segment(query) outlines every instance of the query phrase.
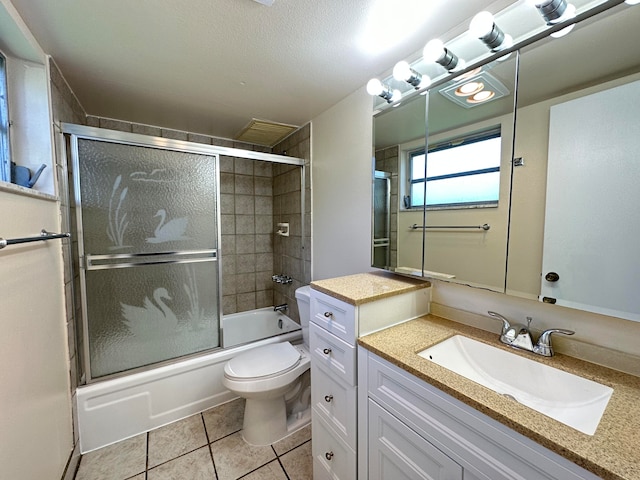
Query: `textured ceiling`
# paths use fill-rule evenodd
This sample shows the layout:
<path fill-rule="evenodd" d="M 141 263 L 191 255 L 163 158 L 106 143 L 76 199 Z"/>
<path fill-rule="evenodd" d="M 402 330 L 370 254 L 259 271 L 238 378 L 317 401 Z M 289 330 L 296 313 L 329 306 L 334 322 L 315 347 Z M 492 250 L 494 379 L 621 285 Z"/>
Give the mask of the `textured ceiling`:
<path fill-rule="evenodd" d="M 461 33 L 474 13 L 488 7 L 493 13 L 513 2 L 477 0 L 276 0 L 270 8 L 251 0 L 44 0 L 11 0 L 46 53 L 52 55 L 88 114 L 224 137 L 233 137 L 253 118 L 297 125 L 304 124 L 365 84 L 370 77 L 388 73 L 396 61 L 412 56 L 432 37 Z M 371 27 L 371 13 L 382 6 L 390 14 L 396 11 L 420 26 L 414 34 L 404 33 L 396 45 L 387 39 L 376 53 L 363 49 L 362 34 L 369 30 L 374 40 L 383 39 L 388 27 L 403 23 L 392 19 L 379 26 Z"/>

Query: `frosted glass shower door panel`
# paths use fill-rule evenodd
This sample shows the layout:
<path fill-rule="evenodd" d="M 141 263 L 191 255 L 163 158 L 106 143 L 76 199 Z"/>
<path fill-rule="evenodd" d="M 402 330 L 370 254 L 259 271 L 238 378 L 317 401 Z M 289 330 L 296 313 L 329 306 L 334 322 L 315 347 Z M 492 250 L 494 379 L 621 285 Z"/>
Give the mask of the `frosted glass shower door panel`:
<path fill-rule="evenodd" d="M 78 142 L 79 202 L 81 206 L 84 250 L 88 254 L 165 252 L 169 251 L 211 249 L 217 246 L 216 194 L 217 177 L 215 156 L 204 155 L 79 138 Z"/>
<path fill-rule="evenodd" d="M 219 345 L 218 312 L 218 262 L 212 259 L 195 263 L 160 265 L 144 265 L 131 268 L 112 268 L 86 271 L 86 276 L 90 365 L 92 379 L 211 349 Z"/>

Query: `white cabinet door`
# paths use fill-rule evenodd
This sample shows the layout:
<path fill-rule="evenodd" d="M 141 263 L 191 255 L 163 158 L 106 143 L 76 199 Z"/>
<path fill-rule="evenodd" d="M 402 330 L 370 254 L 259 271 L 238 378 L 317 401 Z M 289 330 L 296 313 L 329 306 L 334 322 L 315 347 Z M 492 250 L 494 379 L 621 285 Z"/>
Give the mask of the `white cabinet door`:
<path fill-rule="evenodd" d="M 369 400 L 369 479 L 374 480 L 463 480 L 463 471 L 462 467 L 408 427 L 394 417 L 372 400 Z"/>
<path fill-rule="evenodd" d="M 548 172 L 541 288 L 541 299 L 560 305 L 633 320 L 640 320 L 640 297 L 637 293 L 637 287 L 640 282 L 640 255 L 638 251 L 638 239 L 640 235 L 640 215 L 638 217 L 640 164 L 638 157 L 640 146 L 640 81 L 631 83 L 566 102 L 552 107 L 550 117 Z"/>

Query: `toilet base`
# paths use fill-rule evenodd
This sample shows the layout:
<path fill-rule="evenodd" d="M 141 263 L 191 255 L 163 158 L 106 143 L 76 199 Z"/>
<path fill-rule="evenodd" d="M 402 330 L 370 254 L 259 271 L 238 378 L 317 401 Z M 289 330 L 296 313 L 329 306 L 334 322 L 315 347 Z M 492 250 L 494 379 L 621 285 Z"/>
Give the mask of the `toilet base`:
<path fill-rule="evenodd" d="M 242 435 L 242 437 L 246 443 L 256 446 L 264 446 L 273 444 L 310 423 L 311 415 L 311 408 L 291 415 L 287 419 L 286 412 L 286 406 L 283 396 L 275 399 L 260 399 L 250 398 L 246 399 Z"/>

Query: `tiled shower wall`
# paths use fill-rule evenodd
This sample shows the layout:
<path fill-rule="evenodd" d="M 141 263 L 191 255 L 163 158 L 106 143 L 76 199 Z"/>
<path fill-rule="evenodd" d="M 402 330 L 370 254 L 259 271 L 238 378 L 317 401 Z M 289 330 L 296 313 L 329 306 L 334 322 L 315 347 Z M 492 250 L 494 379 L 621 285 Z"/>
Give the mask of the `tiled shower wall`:
<path fill-rule="evenodd" d="M 274 267 L 275 273 L 287 275 L 293 278 L 293 283 L 286 285 L 274 283 L 274 304 L 288 303 L 290 317 L 299 322 L 299 314 L 295 296 L 296 288 L 311 283 L 311 179 L 310 174 L 311 124 L 307 124 L 273 147 L 273 153 L 295 157 L 304 159 L 304 190 L 302 190 L 301 168 L 285 165 L 274 165 L 274 227 L 278 223 L 290 223 L 290 237 L 274 235 Z"/>
<path fill-rule="evenodd" d="M 227 157 L 223 156 L 220 161 L 220 198 L 222 246 L 223 290 L 223 313 L 227 314 L 256 309 L 273 305 L 273 283 L 271 277 L 274 273 L 273 232 L 273 165 L 269 162 Z"/>
<path fill-rule="evenodd" d="M 390 224 L 390 267 L 393 268 L 397 267 L 398 214 L 399 206 L 398 190 L 399 184 L 399 146 L 393 146 L 387 148 L 375 151 L 375 170 L 387 172 L 391 174 L 390 192 L 390 203 L 391 207 Z"/>

